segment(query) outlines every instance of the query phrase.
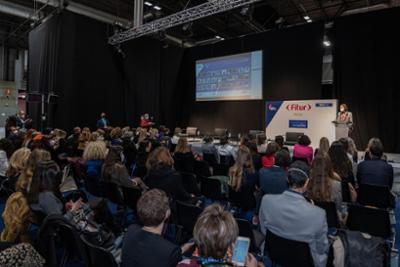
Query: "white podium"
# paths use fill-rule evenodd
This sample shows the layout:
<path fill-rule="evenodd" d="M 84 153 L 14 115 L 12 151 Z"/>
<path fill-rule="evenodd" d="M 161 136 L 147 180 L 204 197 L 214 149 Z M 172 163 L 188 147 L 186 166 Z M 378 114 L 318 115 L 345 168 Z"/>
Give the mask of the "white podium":
<path fill-rule="evenodd" d="M 339 122 L 337 121 L 333 121 L 333 122 L 335 125 L 335 136 L 336 140 L 339 140 L 341 138 L 348 138 L 349 134 L 350 127 L 349 127 L 348 123 Z"/>

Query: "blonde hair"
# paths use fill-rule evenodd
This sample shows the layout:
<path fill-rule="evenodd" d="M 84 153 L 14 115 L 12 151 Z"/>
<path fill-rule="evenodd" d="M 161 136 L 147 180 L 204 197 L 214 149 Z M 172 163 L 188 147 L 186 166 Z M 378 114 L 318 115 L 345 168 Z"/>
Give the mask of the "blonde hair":
<path fill-rule="evenodd" d="M 55 137 L 59 139 L 65 139 L 67 137 L 67 133 L 63 130 L 59 129 L 55 129 L 54 132 Z"/>
<path fill-rule="evenodd" d="M 89 128 L 85 127 L 82 131 L 80 135 L 79 140 L 78 149 L 80 150 L 84 150 L 89 142 L 91 137 L 91 133 Z"/>
<path fill-rule="evenodd" d="M 149 170 L 157 168 L 159 166 L 164 165 L 171 166 L 175 163 L 168 149 L 162 146 L 157 148 L 152 152 L 151 152 L 147 160 L 146 165 L 147 169 Z"/>
<path fill-rule="evenodd" d="M 31 153 L 30 149 L 24 147 L 17 150 L 13 153 L 10 159 L 9 166 L 8 171 L 7 169 L 6 176 L 8 177 L 16 175 L 20 173 L 24 170 L 26 169 L 28 163 L 28 159 Z"/>
<path fill-rule="evenodd" d="M 37 164 L 43 161 L 47 161 L 51 160 L 51 154 L 47 151 L 43 149 L 36 149 L 31 152 L 27 161 L 27 165 L 19 177 L 16 183 L 16 191 L 26 191 L 30 186 L 30 185 L 34 170 L 36 168 Z"/>
<path fill-rule="evenodd" d="M 186 153 L 191 152 L 191 150 L 189 146 L 188 147 L 188 142 L 186 137 L 180 137 L 177 144 L 174 152 L 177 153 Z"/>
<path fill-rule="evenodd" d="M 242 185 L 244 173 L 244 170 L 248 170 L 253 173 L 254 173 L 254 167 L 252 157 L 250 151 L 247 147 L 243 146 L 244 147 L 240 147 L 238 151 L 236 160 L 234 165 L 230 168 L 229 173 L 229 184 L 235 191 L 239 191 Z"/>
<path fill-rule="evenodd" d="M 90 160 L 104 160 L 106 157 L 107 153 L 107 149 L 106 144 L 102 141 L 95 141 L 93 142 L 89 142 L 85 149 L 83 153 L 83 158 L 85 161 Z"/>
<path fill-rule="evenodd" d="M 224 210 L 219 204 L 212 204 L 205 209 L 200 215 L 194 227 L 193 235 L 195 242 L 199 249 L 201 256 L 208 257 L 212 257 L 218 259 L 223 259 L 227 253 L 233 246 L 238 236 L 239 232 L 237 223 L 231 213 Z"/>
<path fill-rule="evenodd" d="M 30 238 L 26 234 L 29 223 L 30 210 L 28 202 L 24 195 L 20 192 L 16 192 L 11 194 L 6 203 L 4 211 L 2 215 L 5 227 L 1 234 L 0 238 L 2 242 L 11 242 L 13 243 L 23 241 L 27 242 Z"/>

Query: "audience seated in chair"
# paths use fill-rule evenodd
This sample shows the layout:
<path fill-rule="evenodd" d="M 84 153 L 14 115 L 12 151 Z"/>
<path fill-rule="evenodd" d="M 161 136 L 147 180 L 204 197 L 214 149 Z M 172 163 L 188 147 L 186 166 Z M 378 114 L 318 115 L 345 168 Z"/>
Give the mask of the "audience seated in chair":
<path fill-rule="evenodd" d="M 343 182 L 347 182 L 352 184 L 354 188 L 355 184 L 355 181 L 352 163 L 347 154 L 347 153 L 344 148 L 342 143 L 338 141 L 336 141 L 332 143 L 328 153 L 332 162 L 334 171 L 338 174 Z"/>
<path fill-rule="evenodd" d="M 194 169 L 194 162 L 195 160 L 191 148 L 188 144 L 187 139 L 186 137 L 181 137 L 178 142 L 174 152 L 173 159 L 174 157 L 174 163 L 176 170 L 180 171 L 193 173 Z"/>
<path fill-rule="evenodd" d="M 358 165 L 357 176 L 357 180 L 359 184 L 366 184 L 385 187 L 392 189 L 394 176 L 393 169 L 392 165 L 388 164 L 384 158 L 383 151 L 384 153 L 384 148 L 382 142 L 377 138 L 372 138 L 369 143 L 369 150 L 367 153 L 369 154 L 370 160 L 365 160 Z"/>
<path fill-rule="evenodd" d="M 231 188 L 231 194 L 230 194 L 239 210 L 237 217 L 251 221 L 253 216 L 253 212 L 256 207 L 256 201 L 254 193 L 256 189 L 256 185 L 258 181 L 258 172 L 254 169 L 252 158 L 249 149 L 246 147 L 241 147 L 238 151 L 235 164 L 230 168 L 229 173 L 229 184 Z"/>
<path fill-rule="evenodd" d="M 288 188 L 287 183 L 287 169 L 291 162 L 289 152 L 285 150 L 281 150 L 275 153 L 274 160 L 274 164 L 271 166 L 262 168 L 259 172 L 259 185 L 261 190 L 263 194 L 280 194 L 284 192 Z M 269 166 L 270 164 L 266 165 Z"/>
<path fill-rule="evenodd" d="M 165 191 L 168 195 L 174 199 L 179 200 L 187 200 L 193 197 L 194 195 L 189 194 L 184 188 L 182 181 L 182 178 L 178 172 L 174 170 L 173 166 L 174 162 L 173 158 L 172 158 L 168 149 L 164 147 L 157 147 L 149 156 L 146 164 L 148 170 L 148 174 L 145 180 L 145 184 L 151 188 L 157 188 Z"/>
<path fill-rule="evenodd" d="M 305 242 L 309 244 L 310 250 L 316 267 L 326 266 L 329 245 L 328 242 L 328 232 L 327 221 L 325 211 L 308 202 L 303 195 L 308 190 L 309 178 L 308 173 L 304 170 L 292 167 L 288 171 L 288 177 L 289 189 L 280 195 L 264 195 L 259 213 L 259 221 L 262 232 L 266 234 L 267 229 L 276 235 L 287 239 Z"/>
<path fill-rule="evenodd" d="M 212 266 L 216 265 L 221 266 L 231 265 L 232 255 L 237 237 L 238 237 L 239 231 L 237 223 L 232 215 L 217 204 L 212 204 L 205 209 L 199 217 L 195 225 L 193 233 L 196 249 L 191 259 L 184 260 L 177 265 L 177 267 L 189 267 Z M 246 264 L 247 267 L 257 267 L 257 262 L 252 254 L 248 254 Z"/>
<path fill-rule="evenodd" d="M 277 143 L 273 142 L 272 142 L 268 144 L 267 147 L 265 154 L 262 156 L 261 160 L 262 164 L 262 168 L 270 168 L 274 166 L 275 162 L 275 153 L 278 151 L 279 147 Z"/>
<path fill-rule="evenodd" d="M 230 145 L 228 141 L 228 137 L 226 136 L 222 136 L 220 140 L 220 145 L 217 147 L 219 155 L 222 156 L 232 156 L 234 159 L 236 156 L 236 152 L 235 154 L 236 149 L 231 145 Z"/>
<path fill-rule="evenodd" d="M 203 145 L 202 143 L 202 152 L 203 154 L 207 154 L 214 155 L 216 162 L 217 163 L 221 162 L 220 161 L 218 150 L 214 144 L 213 141 L 214 141 L 212 137 L 208 136 L 207 136 L 203 139 L 204 143 Z"/>
<path fill-rule="evenodd" d="M 311 142 L 310 138 L 306 135 L 301 135 L 298 140 L 298 143 L 294 145 L 293 156 L 294 158 L 299 159 L 305 159 L 307 162 L 310 167 L 313 159 L 313 148 L 310 146 Z"/>
<path fill-rule="evenodd" d="M 344 211 L 342 208 L 342 201 L 341 180 L 339 176 L 334 172 L 331 161 L 328 155 L 320 153 L 314 158 L 310 172 L 310 180 L 306 195 L 310 199 L 316 202 L 334 202 L 337 210 L 340 214 Z"/>
<path fill-rule="evenodd" d="M 128 229 L 123 242 L 122 255 L 122 267 L 135 267 L 160 266 L 171 267 L 176 266 L 182 257 L 182 253 L 185 253 L 191 246 L 191 244 L 185 244 L 182 248 L 166 240 L 161 236 L 166 222 L 170 216 L 171 212 L 167 195 L 163 191 L 156 189 L 152 189 L 144 194 L 139 200 L 137 204 L 137 214 L 143 226 L 135 225 L 131 225 Z"/>

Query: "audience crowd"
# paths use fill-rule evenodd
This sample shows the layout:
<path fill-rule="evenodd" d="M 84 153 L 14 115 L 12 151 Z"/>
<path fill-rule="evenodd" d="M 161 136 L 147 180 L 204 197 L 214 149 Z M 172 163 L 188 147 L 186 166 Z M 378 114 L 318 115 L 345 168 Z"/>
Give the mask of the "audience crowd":
<path fill-rule="evenodd" d="M 202 153 L 193 152 L 185 134 L 171 135 L 167 127 L 156 128 L 142 119 L 142 129 L 112 127 L 103 113 L 95 131 L 85 128 L 75 127 L 69 136 L 65 130 L 57 129 L 40 132 L 33 129 L 11 130 L 6 138 L 0 140 L 0 163 L 1 197 L 4 205 L 0 252 L 0 265 L 4 266 L 25 255 L 32 265 L 17 262 L 14 266 L 40 266 L 50 259 L 48 245 L 63 245 L 42 240 L 61 230 L 53 224 L 69 225 L 85 240 L 77 242 L 103 248 L 122 266 L 222 266 L 231 265 L 237 237 L 243 234 L 243 224 L 248 225 L 251 235 L 251 243 L 245 266 L 261 266 L 268 263 L 268 249 L 264 241 L 269 232 L 284 239 L 307 243 L 315 266 L 326 266 L 329 261 L 338 262 L 328 258 L 337 229 L 346 227 L 350 205 L 358 202 L 359 188 L 365 185 L 391 190 L 393 185 L 393 168 L 387 161 L 382 142 L 377 138 L 371 139 L 365 152 L 360 157 L 352 138 L 343 138 L 330 144 L 328 138 L 322 137 L 319 144 L 311 144 L 309 136 L 301 135 L 294 147 L 286 147 L 282 135 L 268 142 L 264 134 L 242 137 L 238 145 L 233 145 L 226 135 L 217 141 L 212 136 L 206 136 L 201 147 Z M 331 227 L 324 204 L 333 206 L 340 225 Z M 89 265 L 96 266 L 93 258 Z"/>

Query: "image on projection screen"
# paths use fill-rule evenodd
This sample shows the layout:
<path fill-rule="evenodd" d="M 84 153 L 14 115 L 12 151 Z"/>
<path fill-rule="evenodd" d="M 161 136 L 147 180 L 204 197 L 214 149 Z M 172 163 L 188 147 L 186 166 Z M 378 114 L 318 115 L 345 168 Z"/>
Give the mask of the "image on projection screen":
<path fill-rule="evenodd" d="M 245 53 L 222 57 L 200 60 L 196 61 L 196 101 L 234 100 L 258 100 L 262 99 L 262 51 L 252 51 L 254 52 Z"/>

